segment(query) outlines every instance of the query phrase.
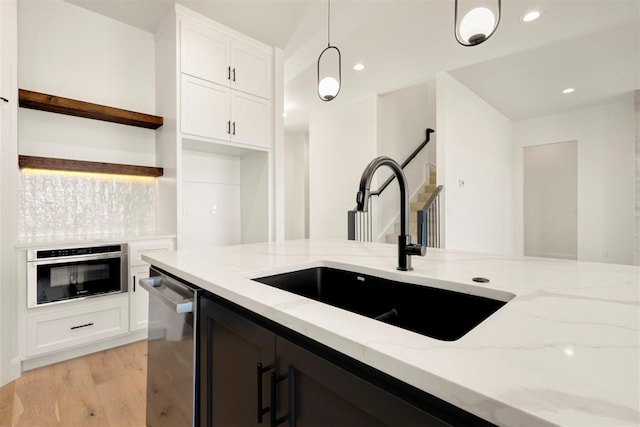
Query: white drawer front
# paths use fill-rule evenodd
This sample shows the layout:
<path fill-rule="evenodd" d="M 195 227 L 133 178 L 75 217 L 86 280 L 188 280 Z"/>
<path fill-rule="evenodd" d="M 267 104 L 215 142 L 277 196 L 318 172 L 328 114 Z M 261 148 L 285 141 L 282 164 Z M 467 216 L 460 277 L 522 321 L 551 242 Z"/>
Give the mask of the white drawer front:
<path fill-rule="evenodd" d="M 26 322 L 27 348 L 27 357 L 33 356 L 64 349 L 102 339 L 128 333 L 128 304 L 124 301 L 114 301 L 108 303 L 91 305 L 73 309 L 27 317 Z"/>
<path fill-rule="evenodd" d="M 142 260 L 141 256 L 146 253 L 163 252 L 173 250 L 173 239 L 161 239 L 163 240 L 139 241 L 129 243 L 129 267 L 142 266 L 146 266 L 149 264 Z"/>

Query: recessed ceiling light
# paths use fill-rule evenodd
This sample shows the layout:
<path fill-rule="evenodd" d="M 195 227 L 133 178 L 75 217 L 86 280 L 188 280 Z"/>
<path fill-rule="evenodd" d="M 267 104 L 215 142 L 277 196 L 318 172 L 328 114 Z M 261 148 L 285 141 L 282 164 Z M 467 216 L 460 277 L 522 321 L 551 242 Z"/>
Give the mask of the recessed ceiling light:
<path fill-rule="evenodd" d="M 567 88 L 562 91 L 563 94 L 568 94 L 573 92 L 576 90 L 573 88 Z"/>
<path fill-rule="evenodd" d="M 363 64 L 361 63 L 357 63 L 359 64 L 355 64 L 353 68 L 354 70 L 359 71 L 363 70 L 365 68 Z"/>
<path fill-rule="evenodd" d="M 539 18 L 541 16 L 541 12 L 537 10 L 532 10 L 534 11 L 530 11 L 527 13 L 522 17 L 522 21 L 526 22 L 530 22 L 535 20 Z"/>

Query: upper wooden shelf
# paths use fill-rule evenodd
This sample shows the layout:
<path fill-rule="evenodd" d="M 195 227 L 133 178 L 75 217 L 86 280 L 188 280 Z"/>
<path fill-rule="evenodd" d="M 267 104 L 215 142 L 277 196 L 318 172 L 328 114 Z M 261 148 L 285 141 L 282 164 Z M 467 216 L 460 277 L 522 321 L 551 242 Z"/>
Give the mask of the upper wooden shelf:
<path fill-rule="evenodd" d="M 68 171 L 98 173 L 103 173 L 123 175 L 145 176 L 148 177 L 159 177 L 163 176 L 163 168 L 134 165 L 119 164 L 65 159 L 18 155 L 19 168 L 25 168 Z"/>
<path fill-rule="evenodd" d="M 21 107 L 63 114 L 105 121 L 140 127 L 152 129 L 156 129 L 163 125 L 163 117 L 146 114 L 77 100 L 27 90 L 23 89 L 19 89 L 19 106 Z"/>

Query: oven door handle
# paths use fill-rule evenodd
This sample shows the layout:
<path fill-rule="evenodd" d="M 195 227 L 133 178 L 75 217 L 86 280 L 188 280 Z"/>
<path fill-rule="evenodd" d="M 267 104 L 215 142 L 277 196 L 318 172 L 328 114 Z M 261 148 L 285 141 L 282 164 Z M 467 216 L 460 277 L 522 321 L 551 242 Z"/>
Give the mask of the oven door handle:
<path fill-rule="evenodd" d="M 193 312 L 193 298 L 185 298 L 174 291 L 165 283 L 166 278 L 158 277 L 152 277 L 148 278 L 139 279 L 139 285 L 150 293 L 150 295 L 156 295 L 167 305 L 174 308 L 177 314 L 181 314 Z M 191 289 L 172 282 L 172 287 L 178 287 L 184 292 L 193 294 L 193 290 Z"/>

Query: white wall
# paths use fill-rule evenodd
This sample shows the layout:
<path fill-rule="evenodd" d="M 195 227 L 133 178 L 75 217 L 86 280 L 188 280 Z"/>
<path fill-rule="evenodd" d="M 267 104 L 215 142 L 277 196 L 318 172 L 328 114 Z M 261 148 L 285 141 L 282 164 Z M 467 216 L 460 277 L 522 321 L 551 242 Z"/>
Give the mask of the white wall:
<path fill-rule="evenodd" d="M 309 213 L 308 204 L 308 172 L 309 168 L 308 155 L 308 135 L 304 134 L 285 134 L 284 145 L 284 165 L 285 169 L 284 174 L 285 200 L 285 239 L 289 240 L 296 239 L 302 239 L 308 237 L 308 217 Z"/>
<path fill-rule="evenodd" d="M 19 58 L 19 87 L 25 89 L 152 114 L 155 112 L 154 63 L 154 40 L 151 34 L 60 0 L 32 0 L 19 2 Z M 21 154 L 144 165 L 155 165 L 155 134 L 153 130 L 27 109 L 19 109 L 19 149 Z"/>
<path fill-rule="evenodd" d="M 557 115 L 543 117 L 514 123 L 514 139 L 517 148 L 514 153 L 515 165 L 515 219 L 516 253 L 522 253 L 523 243 L 522 239 L 523 195 L 522 147 L 571 140 L 578 140 L 578 259 L 582 261 L 594 261 L 633 264 L 634 138 L 634 93 L 622 94 L 608 103 L 595 107 Z"/>
<path fill-rule="evenodd" d="M 184 150 L 182 154 L 183 161 L 182 202 L 183 227 L 180 244 L 182 249 L 198 249 L 217 246 L 237 244 L 241 243 L 241 216 L 237 214 L 241 211 L 241 161 L 240 157 Z"/>
<path fill-rule="evenodd" d="M 16 73 L 17 57 L 17 3 L 13 0 L 2 0 L 0 4 L 0 96 L 7 98 L 9 102 L 0 101 L 0 185 L 0 357 L 0 387 L 12 381 L 20 375 L 20 366 L 17 313 L 18 289 L 16 285 L 18 279 L 17 254 L 14 246 L 17 236 L 17 132 L 15 124 L 17 120 L 17 77 Z"/>
<path fill-rule="evenodd" d="M 436 101 L 435 80 L 378 96 L 377 132 L 378 136 L 378 155 L 387 155 L 401 164 L 426 137 L 425 132 L 426 128 L 436 128 L 436 116 L 435 105 Z M 374 208 L 376 212 L 376 229 L 373 234 L 384 241 L 384 237 L 378 234 L 384 233 L 389 225 L 399 218 L 399 192 L 397 183 L 392 183 L 379 198 L 374 198 Z M 436 134 L 432 134 L 430 143 L 420 153 L 404 170 L 409 186 L 410 195 L 415 194 L 423 185 L 427 177 L 425 173 L 428 161 L 436 162 Z M 380 173 L 378 182 L 383 183 L 382 177 L 388 177 L 392 173 L 385 168 Z"/>
<path fill-rule="evenodd" d="M 634 218 L 634 253 L 635 265 L 640 266 L 640 90 L 634 91 L 635 105 L 635 154 L 634 158 L 635 163 L 634 188 Z"/>
<path fill-rule="evenodd" d="M 513 187 L 511 122 L 504 116 L 446 73 L 440 73 L 437 78 L 437 116 L 438 148 L 437 154 L 438 184 L 444 185 L 445 224 L 444 231 L 444 243 L 446 248 L 484 252 L 509 254 L 513 252 Z"/>
<path fill-rule="evenodd" d="M 577 140 L 525 147 L 523 158 L 524 174 L 523 190 L 524 198 L 524 254 L 528 256 L 537 256 L 577 260 Z"/>
<path fill-rule="evenodd" d="M 361 175 L 366 166 L 376 155 L 377 142 L 376 133 L 376 97 L 369 97 L 341 107 L 332 107 L 329 102 L 321 111 L 310 115 L 309 120 L 309 232 L 310 238 L 330 238 L 347 239 L 347 211 L 355 207 L 358 188 Z"/>

